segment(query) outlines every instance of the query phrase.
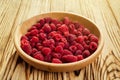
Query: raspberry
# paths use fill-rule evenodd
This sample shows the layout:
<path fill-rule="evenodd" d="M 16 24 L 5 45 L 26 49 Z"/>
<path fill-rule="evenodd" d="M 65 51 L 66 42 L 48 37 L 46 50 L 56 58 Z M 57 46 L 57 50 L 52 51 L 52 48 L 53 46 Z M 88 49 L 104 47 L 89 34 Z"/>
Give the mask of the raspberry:
<path fill-rule="evenodd" d="M 61 64 L 62 62 L 62 61 L 56 58 L 53 58 L 52 61 L 52 63 Z"/>
<path fill-rule="evenodd" d="M 41 29 L 40 28 L 39 33 L 44 33 L 44 31 L 45 30 Z"/>
<path fill-rule="evenodd" d="M 79 43 L 83 43 L 84 39 L 84 37 L 82 36 L 77 36 L 79 37 L 75 40 Z"/>
<path fill-rule="evenodd" d="M 85 35 L 89 35 L 90 33 L 90 31 L 86 28 L 83 29 L 83 34 Z"/>
<path fill-rule="evenodd" d="M 72 34 L 70 34 L 66 37 L 67 39 L 67 41 L 72 42 L 76 39 L 76 36 Z"/>
<path fill-rule="evenodd" d="M 29 56 L 32 52 L 32 47 L 30 45 L 29 41 L 28 41 L 24 39 L 22 40 L 21 41 L 21 47 L 23 51 L 25 51 Z"/>
<path fill-rule="evenodd" d="M 50 55 L 48 55 L 44 57 L 44 61 L 49 62 L 53 61 L 52 60 L 52 56 Z"/>
<path fill-rule="evenodd" d="M 63 55 L 72 55 L 72 52 L 66 49 L 63 50 Z"/>
<path fill-rule="evenodd" d="M 40 52 L 42 50 L 43 46 L 37 46 L 37 48 Z"/>
<path fill-rule="evenodd" d="M 84 49 L 84 48 L 81 44 L 77 43 L 74 45 L 78 48 L 76 49 L 83 51 Z"/>
<path fill-rule="evenodd" d="M 61 59 L 62 55 L 59 53 L 52 53 L 53 58 Z"/>
<path fill-rule="evenodd" d="M 36 26 L 33 25 L 29 30 L 28 28 L 28 32 L 32 31 L 32 30 L 36 29 Z"/>
<path fill-rule="evenodd" d="M 64 17 L 63 22 L 63 23 L 67 25 L 71 22 L 70 21 L 68 17 Z"/>
<path fill-rule="evenodd" d="M 56 25 L 60 22 L 56 19 L 52 19 L 52 23 Z"/>
<path fill-rule="evenodd" d="M 58 46 L 60 46 L 64 47 L 66 45 L 62 42 L 60 42 L 59 41 Z"/>
<path fill-rule="evenodd" d="M 80 26 L 79 22 L 74 22 L 75 27 L 77 30 Z"/>
<path fill-rule="evenodd" d="M 76 55 L 82 55 L 82 51 L 81 50 L 77 50 L 75 54 Z"/>
<path fill-rule="evenodd" d="M 57 29 L 62 32 L 68 32 L 68 28 L 67 25 L 64 24 L 59 27 Z"/>
<path fill-rule="evenodd" d="M 42 53 L 46 56 L 47 56 L 51 53 L 51 49 L 47 47 L 43 47 L 42 49 Z"/>
<path fill-rule="evenodd" d="M 34 53 L 38 51 L 36 48 L 33 48 L 32 51 L 32 53 Z"/>
<path fill-rule="evenodd" d="M 56 46 L 55 51 L 61 53 L 63 52 L 63 47 L 61 46 Z"/>
<path fill-rule="evenodd" d="M 21 40 L 26 39 L 24 40 L 28 40 L 28 37 L 24 35 L 24 36 L 21 37 Z"/>
<path fill-rule="evenodd" d="M 34 35 L 38 34 L 39 31 L 36 29 L 33 30 L 32 31 L 31 29 L 30 34 L 34 36 Z"/>
<path fill-rule="evenodd" d="M 98 43 L 92 42 L 91 42 L 89 46 L 90 50 L 95 51 L 96 50 L 98 45 L 96 44 Z"/>
<path fill-rule="evenodd" d="M 40 23 L 42 27 L 45 23 L 45 20 L 44 19 L 40 19 L 39 23 Z"/>
<path fill-rule="evenodd" d="M 59 34 L 54 34 L 54 38 L 57 42 L 58 41 L 63 37 Z"/>
<path fill-rule="evenodd" d="M 33 26 L 35 26 L 39 29 L 42 27 L 40 23 L 37 23 Z"/>
<path fill-rule="evenodd" d="M 74 53 L 77 49 L 77 47 L 72 45 L 72 46 L 69 47 L 69 50 Z"/>
<path fill-rule="evenodd" d="M 35 42 L 30 42 L 31 47 L 34 48 L 36 44 Z"/>
<path fill-rule="evenodd" d="M 84 50 L 82 54 L 84 58 L 85 58 L 89 56 L 90 56 L 90 54 L 89 50 Z"/>
<path fill-rule="evenodd" d="M 52 19 L 49 17 L 45 17 L 47 18 L 44 18 L 46 23 L 51 23 Z"/>
<path fill-rule="evenodd" d="M 51 28 L 47 22 L 46 24 L 43 24 L 45 25 L 41 28 L 45 31 L 44 32 L 48 33 L 51 32 Z"/>
<path fill-rule="evenodd" d="M 67 63 L 72 62 L 76 62 L 77 61 L 77 57 L 73 55 L 64 55 L 62 58 L 63 63 L 64 62 L 69 62 Z"/>
<path fill-rule="evenodd" d="M 33 43 L 35 43 L 39 42 L 39 38 L 35 36 L 34 35 L 30 41 Z"/>
<path fill-rule="evenodd" d="M 90 37 L 90 41 L 98 43 L 98 37 L 94 36 L 96 35 L 91 35 Z"/>
<path fill-rule="evenodd" d="M 77 55 L 77 61 L 79 61 L 84 59 L 82 55 Z"/>
<path fill-rule="evenodd" d="M 58 23 L 56 26 L 57 28 L 61 26 L 62 25 Z"/>
<path fill-rule="evenodd" d="M 74 24 L 70 24 L 69 27 L 69 31 L 72 32 L 75 30 L 75 25 Z"/>
<path fill-rule="evenodd" d="M 56 28 L 55 24 L 51 23 L 50 26 L 53 32 L 54 30 L 55 32 Z"/>
<path fill-rule="evenodd" d="M 46 34 L 45 33 L 41 33 L 40 32 L 39 37 L 41 40 L 45 40 L 46 36 Z"/>
<path fill-rule="evenodd" d="M 36 52 L 33 56 L 35 58 L 42 61 L 44 60 L 44 56 L 42 55 L 40 51 Z"/>

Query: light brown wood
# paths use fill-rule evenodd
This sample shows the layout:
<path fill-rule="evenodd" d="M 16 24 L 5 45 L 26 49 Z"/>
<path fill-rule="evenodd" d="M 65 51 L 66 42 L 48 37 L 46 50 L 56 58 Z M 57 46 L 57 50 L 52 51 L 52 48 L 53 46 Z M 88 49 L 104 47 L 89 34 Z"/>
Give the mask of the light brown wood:
<path fill-rule="evenodd" d="M 89 80 L 120 80 L 120 29 L 120 4 L 120 0 L 28 0 L 0 0 L 0 80 L 11 80 L 9 79 L 15 80 L 19 80 L 17 79 L 24 80 L 34 80 L 32 79 L 39 80 Z M 33 16 L 46 12 L 50 12 L 52 11 L 61 11 L 77 13 L 77 14 L 82 15 L 89 18 L 95 22 L 103 32 L 105 41 L 105 45 L 103 49 L 102 54 L 93 62 L 89 65 L 79 71 L 72 72 L 66 73 L 67 72 L 61 73 L 53 73 L 41 71 L 34 68 L 29 65 L 25 62 L 17 55 L 15 47 L 13 42 L 13 38 L 14 32 L 16 28 L 20 23 Z"/>

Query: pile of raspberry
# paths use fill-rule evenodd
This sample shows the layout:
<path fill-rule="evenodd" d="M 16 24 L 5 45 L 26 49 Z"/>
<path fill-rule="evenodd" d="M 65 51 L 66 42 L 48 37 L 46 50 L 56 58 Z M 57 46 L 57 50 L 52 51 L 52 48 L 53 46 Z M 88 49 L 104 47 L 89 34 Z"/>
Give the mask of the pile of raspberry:
<path fill-rule="evenodd" d="M 54 19 L 50 18 L 52 17 L 46 17 L 41 19 L 33 25 L 31 27 L 27 32 L 26 34 L 21 37 L 21 47 L 24 52 L 29 55 L 41 61 L 43 61 L 53 63 L 69 63 L 79 61 L 85 58 L 86 58 L 92 54 L 97 49 L 98 45 L 98 37 L 91 33 L 89 29 L 86 28 L 82 25 L 80 23 L 71 21 L 68 17 L 64 17 L 62 20 Z"/>

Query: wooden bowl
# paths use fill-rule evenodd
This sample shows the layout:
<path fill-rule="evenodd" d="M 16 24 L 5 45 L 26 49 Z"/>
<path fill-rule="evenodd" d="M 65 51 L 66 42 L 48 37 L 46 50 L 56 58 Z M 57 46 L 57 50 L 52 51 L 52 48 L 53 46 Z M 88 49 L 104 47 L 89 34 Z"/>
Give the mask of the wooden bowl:
<path fill-rule="evenodd" d="M 20 25 L 17 28 L 15 34 L 14 40 L 15 46 L 18 52 L 18 53 L 26 62 L 35 67 L 38 69 L 52 72 L 67 72 L 77 70 L 86 66 L 96 59 L 101 52 L 103 47 L 103 36 L 101 30 L 90 20 L 86 18 L 85 17 L 70 13 L 58 12 L 50 12 L 52 13 L 47 13 L 38 15 L 29 19 L 25 21 Z M 21 49 L 20 44 L 20 39 L 22 35 L 24 35 L 31 26 L 32 25 L 36 23 L 36 22 L 40 20 L 40 18 L 49 17 L 53 18 L 62 19 L 63 17 L 67 17 L 66 16 L 70 18 L 70 20 L 75 21 L 81 22 L 79 23 L 82 24 L 86 27 L 91 31 L 91 33 L 95 34 L 98 38 L 99 36 L 99 44 L 97 49 L 93 54 L 86 58 L 80 61 L 75 62 L 71 63 L 58 64 L 50 63 L 42 61 L 35 59 L 28 55 Z"/>

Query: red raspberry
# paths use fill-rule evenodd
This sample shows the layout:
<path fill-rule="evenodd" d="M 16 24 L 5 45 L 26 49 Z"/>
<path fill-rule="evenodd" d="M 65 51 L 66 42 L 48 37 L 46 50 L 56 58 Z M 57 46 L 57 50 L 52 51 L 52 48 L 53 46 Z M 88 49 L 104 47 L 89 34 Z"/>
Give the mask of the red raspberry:
<path fill-rule="evenodd" d="M 63 52 L 63 47 L 61 46 L 56 46 L 55 51 L 61 53 Z"/>
<path fill-rule="evenodd" d="M 72 55 L 72 52 L 66 49 L 64 49 L 62 54 L 65 55 Z"/>
<path fill-rule="evenodd" d="M 57 28 L 61 26 L 63 24 L 59 24 L 59 22 L 56 26 Z"/>
<path fill-rule="evenodd" d="M 86 41 L 88 40 L 88 36 L 83 36 L 85 42 Z"/>
<path fill-rule="evenodd" d="M 67 39 L 67 41 L 72 42 L 76 39 L 76 36 L 72 34 L 70 34 L 66 37 Z"/>
<path fill-rule="evenodd" d="M 66 38 L 61 38 L 61 43 L 62 41 L 65 45 L 67 42 Z"/>
<path fill-rule="evenodd" d="M 58 41 L 62 38 L 62 35 L 60 34 L 54 34 L 54 38 L 57 42 Z"/>
<path fill-rule="evenodd" d="M 54 30 L 55 32 L 56 28 L 55 24 L 51 23 L 50 26 L 53 32 Z"/>
<path fill-rule="evenodd" d="M 84 59 L 82 55 L 78 55 L 77 57 L 77 61 L 83 60 Z"/>
<path fill-rule="evenodd" d="M 64 47 L 66 45 L 62 42 L 60 42 L 59 41 L 58 46 L 60 46 Z"/>
<path fill-rule="evenodd" d="M 84 39 L 84 37 L 82 36 L 77 36 L 79 37 L 75 40 L 79 43 L 83 43 Z"/>
<path fill-rule="evenodd" d="M 82 55 L 82 51 L 81 50 L 77 50 L 75 54 L 76 55 Z"/>
<path fill-rule="evenodd" d="M 30 45 L 29 41 L 28 41 L 24 39 L 22 40 L 21 41 L 21 47 L 23 51 L 25 51 L 29 56 L 32 52 L 32 47 Z"/>
<path fill-rule="evenodd" d="M 81 31 L 77 31 L 76 34 L 78 36 L 82 36 L 83 35 Z"/>
<path fill-rule="evenodd" d="M 91 35 L 93 36 L 90 36 L 90 41 L 98 43 L 98 37 L 94 36 L 96 35 Z"/>
<path fill-rule="evenodd" d="M 21 37 L 21 40 L 26 39 L 24 40 L 28 40 L 28 37 L 24 35 L 24 36 Z"/>
<path fill-rule="evenodd" d="M 41 40 L 45 40 L 46 36 L 46 34 L 45 33 L 41 33 L 40 32 L 39 37 Z"/>
<path fill-rule="evenodd" d="M 29 30 L 28 28 L 28 32 L 32 31 L 32 30 L 36 29 L 36 26 L 33 25 Z"/>
<path fill-rule="evenodd" d="M 70 21 L 68 17 L 64 17 L 63 19 L 63 23 L 67 25 L 71 22 Z"/>
<path fill-rule="evenodd" d="M 48 36 L 51 36 L 53 38 L 56 33 L 57 35 L 57 32 L 55 31 L 53 31 L 49 33 Z"/>
<path fill-rule="evenodd" d="M 51 32 L 51 28 L 47 22 L 46 24 L 43 24 L 45 25 L 41 28 L 45 31 L 44 32 L 48 33 Z"/>
<path fill-rule="evenodd" d="M 45 19 L 40 19 L 39 23 L 40 23 L 42 27 L 45 23 Z"/>
<path fill-rule="evenodd" d="M 33 26 L 35 26 L 39 29 L 41 29 L 41 27 L 42 27 L 40 23 L 37 23 Z"/>
<path fill-rule="evenodd" d="M 32 31 L 31 29 L 30 34 L 34 36 L 34 35 L 38 34 L 39 31 L 36 29 L 33 30 Z"/>
<path fill-rule="evenodd" d="M 83 34 L 85 35 L 89 35 L 90 34 L 90 30 L 89 30 L 86 28 L 83 29 Z"/>
<path fill-rule="evenodd" d="M 44 18 L 46 23 L 51 23 L 52 19 L 49 17 L 45 17 L 47 18 Z"/>
<path fill-rule="evenodd" d="M 80 26 L 79 22 L 74 22 L 75 27 L 77 30 Z"/>
<path fill-rule="evenodd" d="M 52 56 L 50 55 L 48 55 L 44 57 L 44 61 L 49 62 L 53 61 L 52 60 Z"/>
<path fill-rule="evenodd" d="M 69 29 L 68 29 L 67 25 L 64 24 L 59 27 L 58 28 L 59 31 L 64 32 L 68 32 Z"/>
<path fill-rule="evenodd" d="M 69 50 L 74 53 L 77 49 L 77 47 L 73 45 L 69 47 Z"/>
<path fill-rule="evenodd" d="M 31 40 L 30 41 L 30 42 L 35 43 L 39 42 L 39 38 L 35 36 L 33 36 Z"/>
<path fill-rule="evenodd" d="M 69 27 L 69 31 L 72 32 L 75 30 L 75 25 L 74 24 L 70 24 Z"/>
<path fill-rule="evenodd" d="M 76 49 L 83 51 L 84 49 L 84 48 L 81 44 L 77 43 L 74 45 L 78 48 Z"/>
<path fill-rule="evenodd" d="M 50 54 L 51 53 L 51 49 L 47 47 L 43 47 L 42 49 L 42 53 L 46 56 Z"/>
<path fill-rule="evenodd" d="M 52 53 L 53 58 L 61 59 L 62 55 L 59 53 Z"/>
<path fill-rule="evenodd" d="M 96 50 L 98 45 L 96 44 L 98 43 L 92 42 L 91 42 L 89 46 L 90 50 L 95 51 Z"/>
<path fill-rule="evenodd" d="M 89 50 L 84 50 L 82 54 L 84 58 L 85 58 L 89 56 L 90 56 L 90 54 Z"/>
<path fill-rule="evenodd" d="M 53 58 L 52 61 L 52 63 L 61 64 L 62 62 L 62 61 L 56 58 Z"/>
<path fill-rule="evenodd" d="M 37 46 L 37 48 L 40 52 L 42 50 L 43 46 Z"/>
<path fill-rule="evenodd" d="M 36 48 L 33 48 L 32 51 L 32 53 L 34 53 L 38 51 Z"/>
<path fill-rule="evenodd" d="M 52 23 L 56 25 L 60 22 L 56 19 L 52 19 Z"/>
<path fill-rule="evenodd" d="M 39 33 L 44 33 L 44 31 L 45 30 L 41 29 L 40 28 Z"/>
<path fill-rule="evenodd" d="M 31 47 L 34 48 L 36 44 L 35 42 L 30 42 Z"/>
<path fill-rule="evenodd" d="M 39 60 L 44 61 L 44 57 L 39 50 L 38 52 L 37 52 L 32 56 L 35 58 Z"/>
<path fill-rule="evenodd" d="M 72 62 L 76 62 L 77 61 L 77 57 L 73 55 L 64 55 L 62 58 L 63 63 L 64 62 L 69 62 L 67 63 Z"/>

